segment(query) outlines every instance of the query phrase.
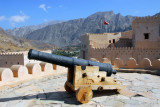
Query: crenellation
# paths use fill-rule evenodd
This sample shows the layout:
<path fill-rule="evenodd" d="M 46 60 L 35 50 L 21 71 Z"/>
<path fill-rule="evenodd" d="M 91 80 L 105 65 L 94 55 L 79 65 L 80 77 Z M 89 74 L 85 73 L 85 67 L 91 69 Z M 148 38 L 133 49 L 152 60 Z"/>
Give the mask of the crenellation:
<path fill-rule="evenodd" d="M 153 17 L 149 16 L 145 16 L 147 17 L 136 17 L 133 21 L 133 23 L 140 22 L 153 22 L 159 19 L 159 17 L 157 16 L 151 16 Z"/>
<path fill-rule="evenodd" d="M 115 58 L 121 58 L 125 64 L 126 65 L 128 58 L 132 57 L 133 58 L 136 60 L 137 64 L 140 64 L 143 58 L 148 58 L 152 61 L 153 61 L 160 58 L 160 39 L 159 35 L 160 35 L 159 31 L 160 27 L 159 25 L 160 21 L 160 16 L 148 16 L 146 17 L 137 17 L 133 20 L 132 25 L 132 30 L 124 32 L 112 33 L 95 34 L 91 34 L 87 33 L 89 44 L 89 48 L 87 50 L 86 55 L 89 59 L 91 55 L 93 57 L 91 58 L 96 58 L 97 60 L 102 61 L 102 58 L 105 57 L 111 60 L 112 64 L 113 63 Z M 82 38 L 82 42 L 84 41 Z"/>
<path fill-rule="evenodd" d="M 0 56 L 1 61 L 0 62 L 0 67 L 10 67 L 15 64 L 24 65 L 24 54 L 22 53 L 1 53 Z"/>

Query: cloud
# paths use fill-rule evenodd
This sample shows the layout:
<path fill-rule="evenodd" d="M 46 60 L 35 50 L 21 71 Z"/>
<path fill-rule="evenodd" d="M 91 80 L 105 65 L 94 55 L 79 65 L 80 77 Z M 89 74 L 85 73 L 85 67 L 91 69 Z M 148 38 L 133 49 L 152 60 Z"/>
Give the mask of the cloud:
<path fill-rule="evenodd" d="M 6 17 L 4 16 L 0 16 L 0 21 L 6 20 Z"/>
<path fill-rule="evenodd" d="M 25 22 L 25 20 L 29 19 L 29 16 L 25 15 L 21 10 L 20 13 L 22 15 L 18 15 L 12 16 L 8 19 L 12 22 L 16 22 L 17 23 L 21 22 Z"/>
<path fill-rule="evenodd" d="M 39 8 L 43 9 L 46 13 L 47 12 L 47 8 L 52 8 L 49 6 L 44 5 L 46 4 L 42 4 L 38 6 L 40 7 Z"/>

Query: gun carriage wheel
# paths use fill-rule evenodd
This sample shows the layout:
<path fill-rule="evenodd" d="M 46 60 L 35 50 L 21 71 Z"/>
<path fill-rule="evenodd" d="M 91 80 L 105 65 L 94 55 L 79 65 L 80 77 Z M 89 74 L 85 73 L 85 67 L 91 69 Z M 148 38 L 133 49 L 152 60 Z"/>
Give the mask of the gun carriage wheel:
<path fill-rule="evenodd" d="M 76 91 L 73 89 L 67 84 L 69 82 L 66 81 L 64 86 L 65 90 L 69 93 L 72 93 Z"/>
<path fill-rule="evenodd" d="M 92 99 L 93 95 L 92 89 L 89 87 L 83 87 L 79 88 L 76 92 L 76 97 L 79 102 L 85 104 L 83 103 L 87 103 Z"/>

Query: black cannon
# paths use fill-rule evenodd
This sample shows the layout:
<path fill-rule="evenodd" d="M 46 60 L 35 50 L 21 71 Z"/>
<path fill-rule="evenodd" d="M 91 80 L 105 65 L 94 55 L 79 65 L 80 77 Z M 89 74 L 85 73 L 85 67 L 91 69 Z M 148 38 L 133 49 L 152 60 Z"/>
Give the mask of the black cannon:
<path fill-rule="evenodd" d="M 116 70 L 113 70 L 111 64 L 95 62 L 96 61 L 86 60 L 80 59 L 67 57 L 63 56 L 41 52 L 31 49 L 28 54 L 28 58 L 30 59 L 34 59 L 50 63 L 63 66 L 66 67 L 68 67 L 67 77 L 67 81 L 66 81 L 64 86 L 65 90 L 69 93 L 76 92 L 76 97 L 79 102 L 84 103 L 88 103 L 92 97 L 93 95 L 93 94 L 92 90 L 96 90 L 100 91 L 108 89 L 109 90 L 120 90 L 126 88 L 120 82 L 114 79 L 114 77 L 109 77 L 107 76 L 111 76 L 112 72 L 114 74 L 116 74 Z M 103 72 L 100 72 L 101 71 Z"/>
<path fill-rule="evenodd" d="M 114 74 L 116 74 L 116 70 L 114 70 L 112 69 L 112 65 L 107 63 L 102 63 L 89 60 L 88 60 L 73 58 L 62 56 L 57 55 L 53 54 L 46 53 L 38 51 L 31 49 L 30 49 L 28 54 L 28 58 L 31 59 L 39 60 L 42 61 L 58 65 L 66 67 L 73 69 L 75 65 L 76 67 L 76 65 L 83 66 L 99 66 L 99 71 L 103 71 L 107 72 L 107 76 L 111 76 L 112 72 Z"/>

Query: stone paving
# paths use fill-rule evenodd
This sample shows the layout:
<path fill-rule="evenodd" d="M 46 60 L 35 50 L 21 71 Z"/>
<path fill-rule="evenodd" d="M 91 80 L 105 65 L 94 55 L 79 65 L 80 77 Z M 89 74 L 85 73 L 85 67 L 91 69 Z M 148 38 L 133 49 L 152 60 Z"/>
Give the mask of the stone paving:
<path fill-rule="evenodd" d="M 160 77 L 158 76 L 148 74 L 126 73 L 119 73 L 114 77 L 120 80 L 121 80 L 124 85 L 127 85 L 127 89 L 137 93 L 135 96 L 129 97 L 119 94 L 117 92 L 110 90 L 100 92 L 96 91 L 94 91 L 94 95 L 90 102 L 86 104 L 81 104 L 76 100 L 75 93 L 71 94 L 67 93 L 64 89 L 64 84 L 66 80 L 67 76 L 66 74 L 53 76 L 53 77 L 44 78 L 39 80 L 32 80 L 11 89 L 6 90 L 0 92 L 0 107 L 69 107 L 73 106 L 92 107 L 160 107 Z"/>

